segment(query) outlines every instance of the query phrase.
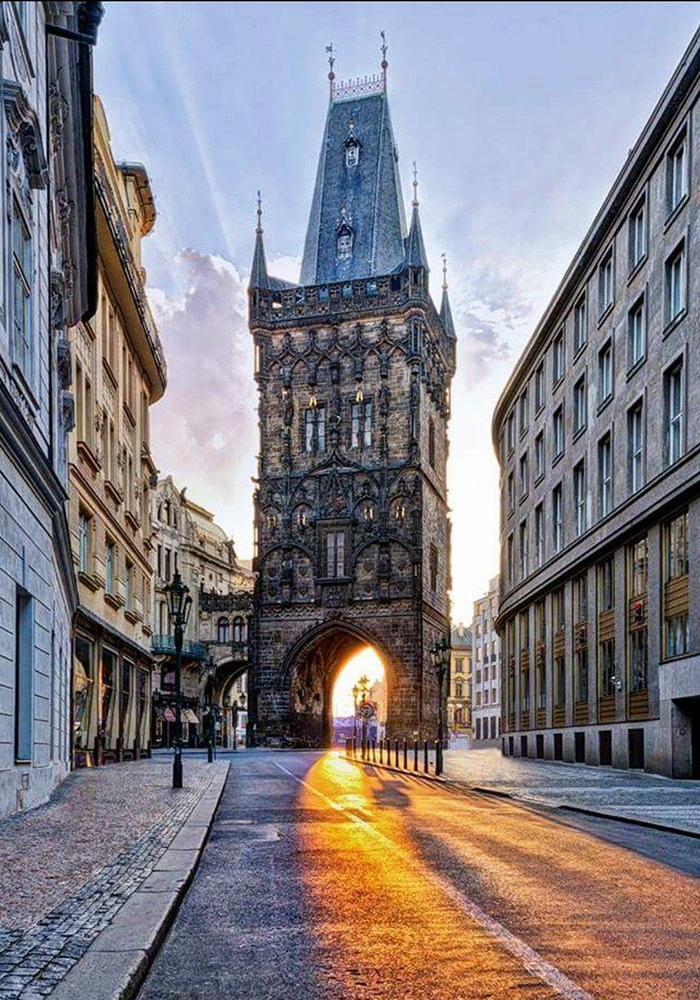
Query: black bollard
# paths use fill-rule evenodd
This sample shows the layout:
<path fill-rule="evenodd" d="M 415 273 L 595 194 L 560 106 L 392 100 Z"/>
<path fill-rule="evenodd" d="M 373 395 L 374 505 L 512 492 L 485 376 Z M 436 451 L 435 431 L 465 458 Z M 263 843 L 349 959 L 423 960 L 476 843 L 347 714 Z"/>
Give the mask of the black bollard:
<path fill-rule="evenodd" d="M 423 750 L 424 752 L 424 773 L 428 774 L 429 770 L 429 745 L 427 740 L 424 740 Z"/>
<path fill-rule="evenodd" d="M 405 738 L 403 741 L 403 769 L 406 770 L 408 769 L 408 743 Z"/>
<path fill-rule="evenodd" d="M 419 756 L 419 745 L 417 740 L 414 740 L 413 746 L 414 756 L 413 768 L 414 772 L 418 772 L 419 766 L 418 758 Z"/>

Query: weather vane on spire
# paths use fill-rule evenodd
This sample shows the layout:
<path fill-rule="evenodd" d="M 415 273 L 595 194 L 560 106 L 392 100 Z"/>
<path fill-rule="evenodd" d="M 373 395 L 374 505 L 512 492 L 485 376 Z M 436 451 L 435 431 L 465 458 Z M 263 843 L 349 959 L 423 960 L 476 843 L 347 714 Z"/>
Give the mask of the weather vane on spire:
<path fill-rule="evenodd" d="M 385 32 L 382 28 L 380 33 L 382 45 L 381 43 L 382 61 L 381 66 L 384 85 L 386 88 L 386 79 L 388 63 L 386 58 L 388 49 Z"/>
<path fill-rule="evenodd" d="M 442 256 L 443 270 L 443 284 L 442 288 L 446 291 L 448 287 L 447 278 L 447 257 L 444 251 L 441 256 Z"/>
<path fill-rule="evenodd" d="M 414 159 L 413 164 L 413 205 L 416 206 L 419 204 L 417 191 L 418 187 L 418 173 L 416 161 Z"/>
<path fill-rule="evenodd" d="M 335 60 L 333 43 L 326 46 L 325 50 L 328 56 L 329 71 L 328 75 L 331 100 L 333 96 L 334 80 L 335 79 L 334 66 Z"/>
<path fill-rule="evenodd" d="M 262 232 L 262 212 L 261 193 L 258 189 L 257 196 L 257 227 L 256 232 L 261 235 Z"/>

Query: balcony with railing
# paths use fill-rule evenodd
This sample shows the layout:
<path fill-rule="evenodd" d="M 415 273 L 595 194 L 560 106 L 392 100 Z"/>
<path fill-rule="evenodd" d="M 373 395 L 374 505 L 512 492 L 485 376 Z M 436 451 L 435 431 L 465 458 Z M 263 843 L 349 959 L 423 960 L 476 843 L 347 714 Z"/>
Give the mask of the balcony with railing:
<path fill-rule="evenodd" d="M 170 656 L 174 657 L 176 653 L 174 636 L 171 634 L 157 634 L 152 637 L 151 646 L 153 654 L 157 656 Z M 183 639 L 183 645 L 182 652 L 183 658 L 194 660 L 204 660 L 207 656 L 207 651 L 204 644 L 187 639 Z"/>

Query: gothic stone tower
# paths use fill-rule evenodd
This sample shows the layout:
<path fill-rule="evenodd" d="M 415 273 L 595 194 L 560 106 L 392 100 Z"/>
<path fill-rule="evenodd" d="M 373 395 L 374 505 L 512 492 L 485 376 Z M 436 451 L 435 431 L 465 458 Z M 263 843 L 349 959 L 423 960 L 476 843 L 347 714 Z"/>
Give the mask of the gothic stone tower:
<path fill-rule="evenodd" d="M 429 272 L 421 229 L 415 180 L 411 223 L 407 233 L 396 149 L 388 107 L 385 62 L 379 77 L 337 85 L 331 69 L 331 94 L 298 286 L 269 276 L 263 246 L 260 208 L 249 294 L 250 329 L 254 338 L 259 404 L 260 450 L 255 506 L 257 583 L 252 634 L 249 700 L 256 738 L 261 744 L 285 736 L 304 746 L 327 745 L 331 735 L 331 703 L 334 678 L 351 653 L 372 644 L 384 662 L 388 693 L 387 736 L 436 738 L 439 693 L 428 655 L 434 640 L 449 635 L 448 604 L 450 538 L 445 481 L 450 382 L 455 370 L 455 334 L 445 285 L 439 313 L 429 293 Z"/>

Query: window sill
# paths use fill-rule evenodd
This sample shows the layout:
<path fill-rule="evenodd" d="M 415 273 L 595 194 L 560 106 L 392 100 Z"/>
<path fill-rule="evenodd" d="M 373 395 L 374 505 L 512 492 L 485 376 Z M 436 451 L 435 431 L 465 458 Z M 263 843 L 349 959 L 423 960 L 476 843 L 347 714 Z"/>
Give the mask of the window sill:
<path fill-rule="evenodd" d="M 105 593 L 104 599 L 105 603 L 112 607 L 113 609 L 118 610 L 123 606 L 124 602 L 118 595 L 111 593 Z"/>
<path fill-rule="evenodd" d="M 645 252 L 638 262 L 631 269 L 628 274 L 627 281 L 628 285 L 632 283 L 641 271 L 648 260 L 648 254 Z"/>
<path fill-rule="evenodd" d="M 579 359 L 585 354 L 588 343 L 586 339 L 578 348 L 575 353 L 572 360 L 572 365 L 575 365 Z"/>
<path fill-rule="evenodd" d="M 673 331 L 685 318 L 687 314 L 687 308 L 686 306 L 674 317 L 667 323 L 662 333 L 662 340 L 665 340 Z"/>
<path fill-rule="evenodd" d="M 13 379 L 17 382 L 20 390 L 25 397 L 27 402 L 36 415 L 39 410 L 39 403 L 32 387 L 25 374 L 17 363 L 13 361 L 12 366 Z"/>
<path fill-rule="evenodd" d="M 599 403 L 596 412 L 597 417 L 604 412 L 606 408 L 610 405 L 614 397 L 614 393 L 610 393 L 606 398 Z"/>
<path fill-rule="evenodd" d="M 563 458 L 566 452 L 562 451 L 553 458 L 552 463 L 552 468 L 554 468 Z"/>
<path fill-rule="evenodd" d="M 544 479 L 545 478 L 545 474 L 546 473 L 542 472 L 535 477 L 534 481 L 534 485 L 536 486 L 540 484 Z"/>
<path fill-rule="evenodd" d="M 93 575 L 80 570 L 78 573 L 78 581 L 85 586 L 94 592 L 98 590 L 101 585 L 99 580 Z"/>
<path fill-rule="evenodd" d="M 564 380 L 564 372 L 553 382 L 552 391 L 553 393 L 557 391 L 562 384 Z"/>
<path fill-rule="evenodd" d="M 614 300 L 608 304 L 598 318 L 597 323 L 598 330 L 604 324 L 611 314 L 613 310 L 614 304 Z"/>
<path fill-rule="evenodd" d="M 122 503 L 123 499 L 122 491 L 109 479 L 106 479 L 104 484 L 105 492 L 114 502 L 118 506 Z"/>
<path fill-rule="evenodd" d="M 690 198 L 689 192 L 686 192 L 683 197 L 673 209 L 671 209 L 664 223 L 664 233 L 671 227 L 688 203 Z"/>
<path fill-rule="evenodd" d="M 572 442 L 576 442 L 578 439 L 584 435 L 587 429 L 587 425 L 584 424 L 573 433 Z"/>
<path fill-rule="evenodd" d="M 626 380 L 630 381 L 645 364 L 647 360 L 647 356 L 646 354 L 637 361 L 634 364 L 626 373 Z"/>

